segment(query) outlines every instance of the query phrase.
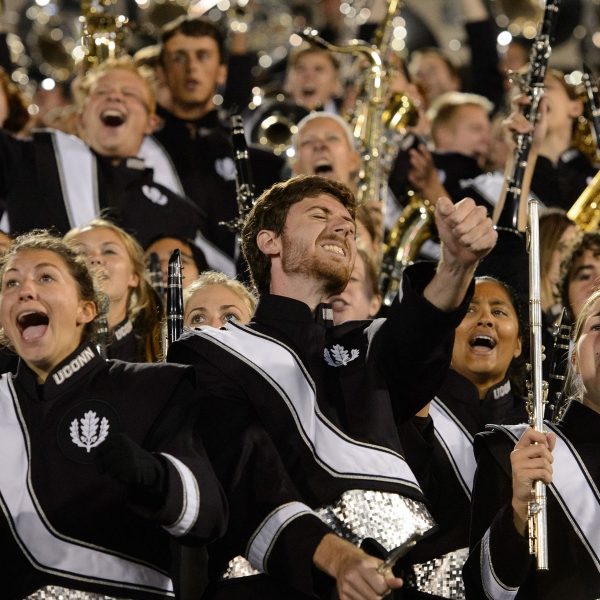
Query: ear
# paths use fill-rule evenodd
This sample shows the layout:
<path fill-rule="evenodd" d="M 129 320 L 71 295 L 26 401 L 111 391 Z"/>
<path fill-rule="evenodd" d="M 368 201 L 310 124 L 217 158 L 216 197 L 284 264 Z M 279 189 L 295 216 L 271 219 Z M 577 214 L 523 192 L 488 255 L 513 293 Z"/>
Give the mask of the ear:
<path fill-rule="evenodd" d="M 144 133 L 148 135 L 156 131 L 160 123 L 160 119 L 156 113 L 148 114 L 148 117 Z"/>
<path fill-rule="evenodd" d="M 219 67 L 217 75 L 217 84 L 220 86 L 225 85 L 227 78 L 228 68 L 227 70 L 227 65 L 223 64 L 222 63 Z"/>
<path fill-rule="evenodd" d="M 569 105 L 568 116 L 573 118 L 577 118 L 583 114 L 584 106 L 581 100 L 578 99 L 570 101 Z"/>
<path fill-rule="evenodd" d="M 269 230 L 261 230 L 257 235 L 256 242 L 260 251 L 267 256 L 273 257 L 279 255 L 281 251 L 281 236 L 274 233 L 276 232 Z"/>
<path fill-rule="evenodd" d="M 570 362 L 571 360 L 571 365 L 574 372 L 574 373 L 578 374 L 581 372 L 579 371 L 578 358 L 577 352 L 578 351 L 574 350 L 571 355 Z"/>
<path fill-rule="evenodd" d="M 382 303 L 382 298 L 380 294 L 375 294 L 371 299 L 369 309 L 369 318 L 373 318 L 379 311 L 381 307 Z"/>
<path fill-rule="evenodd" d="M 140 280 L 138 275 L 134 272 L 133 271 L 130 275 L 128 283 L 128 287 L 134 289 L 138 287 Z"/>
<path fill-rule="evenodd" d="M 522 343 L 520 338 L 518 338 L 515 350 L 513 354 L 513 358 L 516 358 L 520 356 L 522 352 Z"/>
<path fill-rule="evenodd" d="M 77 312 L 77 324 L 82 325 L 89 323 L 94 320 L 97 315 L 97 310 L 96 305 L 93 301 L 87 300 L 80 300 Z"/>

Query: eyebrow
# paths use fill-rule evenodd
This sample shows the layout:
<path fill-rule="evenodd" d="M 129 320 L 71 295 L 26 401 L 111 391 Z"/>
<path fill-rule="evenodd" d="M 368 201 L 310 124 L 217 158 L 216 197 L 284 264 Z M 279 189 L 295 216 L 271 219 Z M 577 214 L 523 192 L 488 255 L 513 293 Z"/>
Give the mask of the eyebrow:
<path fill-rule="evenodd" d="M 580 274 L 582 271 L 586 270 L 590 270 L 594 268 L 594 265 L 590 264 L 583 264 L 585 265 L 581 265 L 576 269 L 575 270 L 572 275 L 573 278 Z"/>
<path fill-rule="evenodd" d="M 328 207 L 316 204 L 317 205 L 312 205 L 307 208 L 305 212 L 309 212 L 316 209 L 321 210 L 327 214 L 330 215 L 334 212 L 330 209 Z M 353 224 L 355 224 L 355 220 L 349 215 L 347 216 L 343 215 L 342 217 L 349 222 Z"/>
<path fill-rule="evenodd" d="M 37 269 L 51 267 L 58 270 L 60 268 L 56 265 L 51 263 L 47 263 L 45 262 L 43 263 L 39 263 L 34 266 L 34 269 Z M 4 274 L 9 273 L 7 272 L 13 271 L 20 272 L 18 271 L 20 270 L 15 267 L 10 267 L 4 271 Z"/>

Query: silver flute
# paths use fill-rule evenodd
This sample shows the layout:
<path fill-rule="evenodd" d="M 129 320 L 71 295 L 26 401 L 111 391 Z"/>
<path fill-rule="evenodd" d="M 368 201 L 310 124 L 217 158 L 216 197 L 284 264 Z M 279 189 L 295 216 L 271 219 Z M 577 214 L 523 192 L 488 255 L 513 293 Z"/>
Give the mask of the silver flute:
<path fill-rule="evenodd" d="M 531 426 L 537 431 L 544 432 L 544 416 L 547 388 L 542 376 L 542 325 L 540 257 L 539 218 L 539 200 L 530 198 L 528 206 L 529 286 L 529 305 L 531 361 L 530 368 L 530 380 L 528 406 Z M 547 515 L 546 486 L 543 482 L 538 480 L 534 484 L 532 491 L 532 497 L 528 505 L 528 523 L 529 551 L 536 556 L 537 570 L 548 570 Z"/>

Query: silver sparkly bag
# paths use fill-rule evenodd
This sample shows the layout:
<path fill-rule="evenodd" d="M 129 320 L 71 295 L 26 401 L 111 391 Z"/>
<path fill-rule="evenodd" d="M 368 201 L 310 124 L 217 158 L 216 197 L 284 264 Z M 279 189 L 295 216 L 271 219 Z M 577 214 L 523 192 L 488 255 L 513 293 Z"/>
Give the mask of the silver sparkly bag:
<path fill-rule="evenodd" d="M 48 585 L 41 589 L 26 597 L 26 600 L 119 600 L 119 599 L 101 594 L 74 590 L 58 586 Z"/>
<path fill-rule="evenodd" d="M 360 545 L 365 538 L 372 538 L 389 551 L 401 545 L 415 534 L 421 535 L 436 525 L 424 503 L 393 493 L 365 490 L 350 490 L 343 493 L 335 503 L 314 510 L 317 514 L 334 532 L 356 545 Z"/>

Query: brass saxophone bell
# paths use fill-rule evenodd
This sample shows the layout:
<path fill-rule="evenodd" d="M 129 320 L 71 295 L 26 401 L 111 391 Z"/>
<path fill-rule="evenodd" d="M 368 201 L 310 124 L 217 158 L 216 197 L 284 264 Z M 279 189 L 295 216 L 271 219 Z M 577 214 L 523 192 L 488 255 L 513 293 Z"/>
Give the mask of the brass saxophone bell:
<path fill-rule="evenodd" d="M 384 127 L 399 133 L 405 133 L 407 128 L 417 126 L 419 115 L 417 107 L 408 95 L 402 92 L 395 92 L 390 97 L 382 114 L 382 119 Z"/>

